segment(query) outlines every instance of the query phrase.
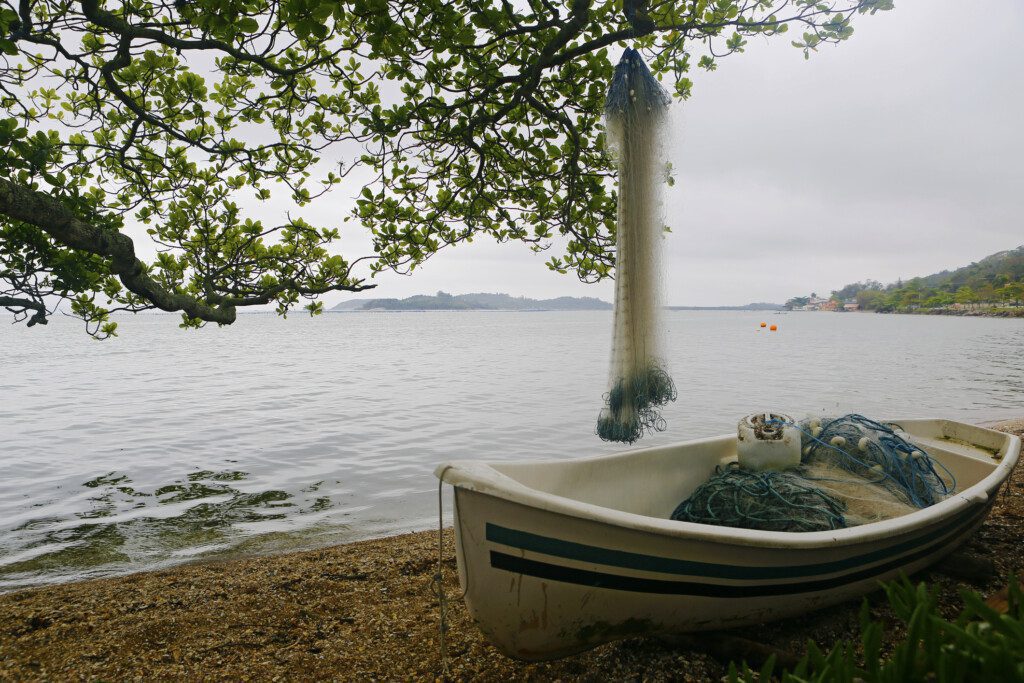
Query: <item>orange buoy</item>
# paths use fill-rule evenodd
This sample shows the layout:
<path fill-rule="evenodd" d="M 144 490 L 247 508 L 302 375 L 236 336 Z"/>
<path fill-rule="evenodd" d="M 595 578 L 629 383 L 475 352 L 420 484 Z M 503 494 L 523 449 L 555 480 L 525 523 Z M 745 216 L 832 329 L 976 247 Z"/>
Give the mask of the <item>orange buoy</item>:
<path fill-rule="evenodd" d="M 761 322 L 760 325 L 761 328 L 763 328 L 767 327 L 767 323 L 765 322 Z"/>
<path fill-rule="evenodd" d="M 769 327 L 770 331 L 777 331 L 778 327 L 774 324 Z"/>

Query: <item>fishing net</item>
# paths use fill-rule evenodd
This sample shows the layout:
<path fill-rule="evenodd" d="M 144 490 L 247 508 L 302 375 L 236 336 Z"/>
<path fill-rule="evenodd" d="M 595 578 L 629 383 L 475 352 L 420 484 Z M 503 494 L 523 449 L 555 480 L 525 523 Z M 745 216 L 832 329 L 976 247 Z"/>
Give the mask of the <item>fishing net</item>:
<path fill-rule="evenodd" d="M 769 470 L 755 471 L 741 468 L 735 461 L 726 467 L 718 467 L 713 477 L 695 490 L 691 496 L 680 504 L 671 515 L 670 519 L 723 526 L 774 531 L 807 532 L 843 528 L 847 526 L 844 516 L 845 504 L 819 489 L 794 472 Z"/>
<path fill-rule="evenodd" d="M 628 48 L 614 71 L 605 106 L 607 136 L 618 163 L 619 186 L 616 243 L 616 284 L 613 340 L 609 387 L 605 406 L 598 419 L 596 434 L 605 440 L 633 443 L 646 432 L 666 429 L 658 408 L 677 398 L 676 388 L 665 368 L 659 348 L 659 244 L 662 234 L 659 192 L 664 179 L 663 134 L 670 98 L 650 72 L 637 51 Z"/>
<path fill-rule="evenodd" d="M 900 433 L 898 427 L 881 423 L 858 414 L 850 414 L 830 419 L 812 418 L 801 422 L 802 463 L 821 470 L 822 482 L 842 483 L 833 480 L 855 475 L 858 479 L 887 490 L 897 499 L 915 508 L 924 508 L 942 500 L 955 489 L 955 478 L 947 469 Z"/>
<path fill-rule="evenodd" d="M 781 471 L 744 469 L 737 463 L 717 468 L 715 474 L 678 506 L 671 516 L 674 520 L 769 531 L 819 531 L 849 527 L 898 517 L 939 502 L 955 490 L 955 478 L 943 465 L 908 440 L 896 426 L 884 424 L 857 414 L 850 414 L 838 418 L 805 420 L 796 426 L 801 432 L 802 458 L 799 467 Z"/>
<path fill-rule="evenodd" d="M 843 503 L 845 526 L 853 526 L 890 519 L 912 513 L 919 508 L 910 504 L 887 487 L 879 485 L 877 479 L 864 477 L 836 465 L 834 461 L 820 460 L 812 463 L 803 464 L 795 470 L 808 484 Z"/>

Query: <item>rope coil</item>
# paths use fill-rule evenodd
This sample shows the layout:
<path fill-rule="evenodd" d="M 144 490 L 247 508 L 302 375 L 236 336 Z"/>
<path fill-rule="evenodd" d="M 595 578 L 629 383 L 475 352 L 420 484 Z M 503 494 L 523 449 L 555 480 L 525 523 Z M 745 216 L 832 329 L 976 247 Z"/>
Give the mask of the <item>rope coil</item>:
<path fill-rule="evenodd" d="M 725 467 L 716 467 L 714 476 L 695 490 L 693 494 L 679 505 L 671 515 L 671 519 L 712 525 L 773 531 L 806 532 L 845 528 L 847 524 L 844 514 L 846 507 L 844 503 L 810 484 L 800 475 L 784 471 L 754 471 L 741 468 L 738 463 L 734 462 Z"/>

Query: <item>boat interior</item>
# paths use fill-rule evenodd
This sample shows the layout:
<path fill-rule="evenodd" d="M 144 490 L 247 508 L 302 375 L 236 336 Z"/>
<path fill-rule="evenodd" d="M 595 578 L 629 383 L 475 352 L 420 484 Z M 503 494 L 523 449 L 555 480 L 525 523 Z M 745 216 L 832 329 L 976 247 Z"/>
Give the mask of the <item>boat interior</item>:
<path fill-rule="evenodd" d="M 724 436 L 650 448 L 633 450 L 607 456 L 569 460 L 504 463 L 489 463 L 494 470 L 526 487 L 542 492 L 602 507 L 667 520 L 676 507 L 713 474 L 717 466 L 725 465 L 737 459 L 736 436 Z M 1016 437 L 980 427 L 944 420 L 906 420 L 892 422 L 906 431 L 913 442 L 942 464 L 956 479 L 955 493 L 961 493 L 980 483 L 995 470 L 1014 447 Z"/>

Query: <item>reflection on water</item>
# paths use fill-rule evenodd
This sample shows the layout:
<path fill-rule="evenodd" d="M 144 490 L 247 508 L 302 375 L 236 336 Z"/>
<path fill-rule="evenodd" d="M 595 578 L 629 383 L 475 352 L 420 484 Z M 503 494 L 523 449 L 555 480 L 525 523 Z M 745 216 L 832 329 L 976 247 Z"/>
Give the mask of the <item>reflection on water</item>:
<path fill-rule="evenodd" d="M 579 457 L 622 449 L 599 441 L 592 431 L 606 382 L 611 316 L 608 312 L 548 313 L 434 313 L 424 314 L 333 314 L 317 319 L 246 315 L 233 327 L 182 333 L 174 316 L 143 316 L 127 322 L 121 338 L 97 345 L 69 321 L 56 320 L 46 329 L 0 326 L 0 434 L 0 589 L 166 566 L 199 557 L 306 547 L 428 527 L 436 523 L 435 463 L 454 458 L 522 459 Z M 670 430 L 639 442 L 643 446 L 729 432 L 740 415 L 767 408 L 800 416 L 811 410 L 856 411 L 879 417 L 941 416 L 974 421 L 1024 415 L 1024 321 L 859 314 L 791 314 L 774 318 L 780 332 L 762 332 L 757 324 L 764 314 L 736 312 L 672 312 L 668 324 L 670 363 L 681 397 L 664 411 Z"/>

